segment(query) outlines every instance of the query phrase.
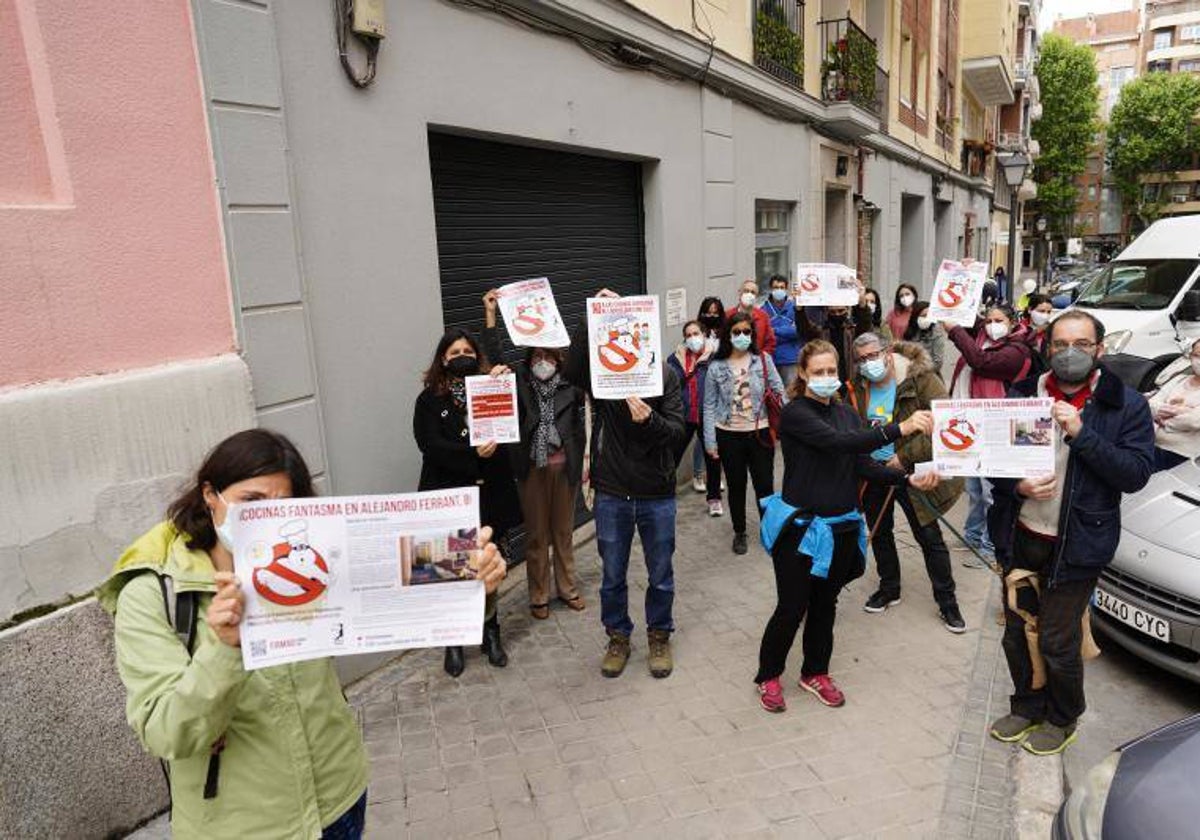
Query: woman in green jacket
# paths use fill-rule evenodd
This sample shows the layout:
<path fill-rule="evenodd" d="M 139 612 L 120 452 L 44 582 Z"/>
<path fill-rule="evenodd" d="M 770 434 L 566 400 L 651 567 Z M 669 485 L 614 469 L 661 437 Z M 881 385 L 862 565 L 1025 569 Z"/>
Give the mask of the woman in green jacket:
<path fill-rule="evenodd" d="M 117 666 L 127 692 L 126 717 L 147 751 L 164 760 L 169 768 L 173 837 L 308 838 L 330 840 L 361 837 L 365 815 L 368 765 L 360 730 L 329 658 L 245 671 L 239 649 L 243 599 L 240 583 L 234 576 L 226 506 L 255 500 L 314 496 L 309 470 L 294 445 L 279 433 L 250 429 L 227 438 L 209 454 L 188 491 L 170 506 L 167 519 L 136 540 L 119 559 L 113 573 L 97 592 L 101 604 L 114 615 Z M 185 593 L 198 593 L 198 619 L 190 648 L 167 618 Z M 483 553 L 479 574 L 492 592 L 504 574 L 504 562 L 489 542 Z"/>

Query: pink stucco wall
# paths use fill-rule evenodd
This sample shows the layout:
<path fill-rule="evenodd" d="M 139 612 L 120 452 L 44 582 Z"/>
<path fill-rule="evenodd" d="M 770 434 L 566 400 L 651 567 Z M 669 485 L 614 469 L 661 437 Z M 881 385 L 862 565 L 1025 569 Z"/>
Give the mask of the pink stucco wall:
<path fill-rule="evenodd" d="M 188 0 L 139 0 L 115 5 L 108 0 L 0 0 L 0 273 L 0 387 L 106 372 L 222 353 L 235 345 L 216 191 Z"/>

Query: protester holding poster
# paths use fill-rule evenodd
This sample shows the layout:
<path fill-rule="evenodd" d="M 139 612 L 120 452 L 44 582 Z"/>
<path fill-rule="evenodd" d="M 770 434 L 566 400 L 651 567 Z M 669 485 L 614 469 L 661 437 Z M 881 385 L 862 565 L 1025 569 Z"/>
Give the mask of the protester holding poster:
<path fill-rule="evenodd" d="M 705 384 L 702 418 L 705 449 L 709 457 L 720 462 L 728 485 L 729 510 L 733 532 L 732 552 L 741 556 L 748 552 L 745 509 L 747 474 L 752 482 L 756 505 L 773 491 L 775 442 L 769 423 L 767 401 L 772 393 L 780 406 L 784 400 L 784 387 L 770 354 L 757 352 L 751 316 L 738 312 L 730 318 L 719 349 L 710 365 Z"/>
<path fill-rule="evenodd" d="M 358 721 L 345 699 L 331 659 L 325 658 L 246 671 L 240 646 L 246 582 L 234 578 L 229 506 L 262 499 L 305 498 L 314 495 L 309 471 L 297 449 L 282 435 L 258 429 L 237 433 L 213 448 L 185 493 L 170 506 L 169 517 L 136 540 L 120 557 L 110 578 L 96 591 L 100 604 L 114 616 L 117 667 L 127 692 L 127 718 L 146 750 L 168 763 L 173 837 L 179 837 L 361 837 L 365 818 L 368 763 Z M 490 544 L 479 559 L 479 575 L 492 592 L 504 575 L 504 561 Z"/>
<path fill-rule="evenodd" d="M 669 366 L 660 364 L 660 396 L 645 398 L 632 396 L 621 399 L 603 398 L 592 389 L 594 378 L 590 369 L 593 360 L 586 318 L 573 335 L 566 377 L 578 387 L 588 390 L 593 402 L 590 481 L 595 493 L 593 510 L 599 551 L 602 561 L 601 618 L 610 640 L 601 668 L 604 677 L 617 677 L 622 673 L 630 656 L 633 625 L 628 609 L 628 567 L 635 528 L 641 539 L 648 575 L 646 616 L 649 652 L 646 664 L 655 678 L 667 677 L 673 669 L 669 639 L 674 628 L 672 611 L 674 594 L 673 556 L 675 540 L 677 455 L 687 439 L 678 377 Z M 594 299 L 613 301 L 620 297 L 605 288 Z"/>
<path fill-rule="evenodd" d="M 495 542 L 503 546 L 508 530 L 521 521 L 521 512 L 509 457 L 495 441 L 476 446 L 469 444 L 465 378 L 486 371 L 496 374 L 508 372 L 504 366 L 489 367 L 476 339 L 466 330 L 452 328 L 445 333 L 436 347 L 431 364 L 424 374 L 424 389 L 416 400 L 413 419 L 414 438 L 423 456 L 419 491 L 468 486 L 479 486 L 481 519 L 493 527 Z M 482 650 L 491 665 L 502 668 L 507 664 L 507 655 L 502 646 L 495 597 L 487 600 Z M 459 676 L 466 667 L 462 647 L 447 647 L 444 668 L 452 676 Z"/>
<path fill-rule="evenodd" d="M 943 324 L 949 338 L 959 351 L 960 356 L 949 384 L 952 399 L 1002 399 L 1012 384 L 1025 376 L 1031 365 L 1031 349 L 1026 337 L 1026 330 L 1017 320 L 1012 309 L 1005 305 L 997 304 L 991 307 L 972 329 L 967 329 L 955 322 L 947 321 Z M 985 478 L 971 477 L 966 479 L 965 487 L 971 502 L 963 534 L 969 544 L 986 556 L 991 556 L 994 551 L 987 525 L 987 513 L 991 503 L 991 489 Z"/>
<path fill-rule="evenodd" d="M 799 357 L 798 374 L 789 389 L 790 402 L 784 407 L 780 429 L 785 469 L 782 492 L 765 499 L 760 536 L 764 548 L 771 553 L 776 577 L 778 604 L 762 635 L 757 677 L 761 706 L 772 713 L 787 709 L 780 679 L 801 621 L 805 622 L 800 686 L 828 707 L 843 706 L 845 697 L 829 674 L 837 600 L 842 586 L 864 574 L 867 530 L 859 505 L 859 484 L 863 479 L 898 488 L 906 483 L 924 491 L 937 486 L 938 476 L 933 472 L 914 477 L 873 460 L 868 454 L 915 432 L 928 433 L 931 427 L 930 413 L 919 410 L 902 422 L 865 428 L 856 411 L 836 398 L 841 385 L 836 351 L 830 343 L 818 339 L 805 345 Z"/>
<path fill-rule="evenodd" d="M 1047 333 L 1050 373 L 1014 384 L 1009 397 L 1053 399 L 1053 434 L 1061 436 L 1054 472 L 1041 478 L 996 479 L 991 525 L 997 553 L 1005 574 L 1005 624 L 1003 647 L 1014 687 L 1009 714 L 991 723 L 990 734 L 1001 742 L 1023 742 L 1024 749 L 1039 756 L 1059 753 L 1075 739 L 1077 722 L 1086 708 L 1082 648 L 1087 636 L 1087 605 L 1104 592 L 1100 574 L 1112 560 L 1121 535 L 1121 495 L 1139 491 L 1146 485 L 1154 468 L 1154 424 L 1147 400 L 1099 363 L 1103 352 L 1104 325 L 1088 312 L 1070 309 L 1051 323 Z M 1036 620 L 1036 641 L 1031 648 L 1029 618 Z"/>
<path fill-rule="evenodd" d="M 666 364 L 662 352 L 658 300 L 657 296 L 639 295 L 613 298 L 589 298 L 585 301 L 587 330 L 586 349 L 589 355 L 591 393 L 598 399 L 619 399 L 631 397 L 654 397 L 662 395 L 662 372 Z"/>
<path fill-rule="evenodd" d="M 586 607 L 576 585 L 573 545 L 576 501 L 581 480 L 585 444 L 584 393 L 565 378 L 565 354 L 558 348 L 529 348 L 513 367 L 517 381 L 520 440 L 508 448 L 518 485 L 526 532 L 525 557 L 531 617 L 541 621 L 550 617 L 551 569 L 557 598 L 573 610 L 580 611 Z M 488 357 L 500 358 L 500 336 L 496 324 L 496 298 L 491 291 L 483 297 L 485 325 L 481 335 Z"/>

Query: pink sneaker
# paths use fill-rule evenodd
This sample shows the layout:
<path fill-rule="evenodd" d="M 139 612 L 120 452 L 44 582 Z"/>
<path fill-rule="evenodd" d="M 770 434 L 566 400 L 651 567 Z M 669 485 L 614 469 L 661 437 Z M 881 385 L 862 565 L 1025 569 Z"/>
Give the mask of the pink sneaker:
<path fill-rule="evenodd" d="M 779 713 L 786 711 L 786 704 L 783 694 L 783 688 L 778 678 L 764 681 L 758 685 L 761 706 L 768 712 Z"/>
<path fill-rule="evenodd" d="M 827 674 L 820 674 L 800 678 L 799 686 L 816 696 L 820 702 L 829 707 L 839 707 L 845 704 L 845 696 Z"/>

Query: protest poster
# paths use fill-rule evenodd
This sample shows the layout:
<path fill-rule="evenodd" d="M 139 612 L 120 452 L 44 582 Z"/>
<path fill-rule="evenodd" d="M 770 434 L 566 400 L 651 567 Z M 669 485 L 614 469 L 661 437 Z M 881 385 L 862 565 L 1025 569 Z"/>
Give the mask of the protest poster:
<path fill-rule="evenodd" d="M 960 260 L 944 259 L 939 266 L 927 316 L 938 322 L 951 321 L 965 327 L 971 327 L 975 324 L 983 292 L 983 287 L 988 278 L 988 264 L 967 259 Z"/>
<path fill-rule="evenodd" d="M 1006 478 L 1028 478 L 1045 476 L 1055 472 L 1056 447 L 1060 445 L 1058 428 L 1052 417 L 1053 400 L 1049 398 L 993 399 L 936 400 L 931 403 L 934 425 L 932 434 L 934 467 L 943 476 Z"/>
<path fill-rule="evenodd" d="M 517 442 L 520 438 L 515 375 L 510 373 L 496 376 L 484 375 L 464 377 L 470 446 L 477 446 L 491 442 L 500 444 Z"/>
<path fill-rule="evenodd" d="M 244 587 L 245 607 L 241 630 L 241 653 L 247 670 L 324 657 L 425 647 L 472 645 L 481 643 L 485 593 L 482 581 L 473 579 L 479 528 L 479 488 L 465 487 L 446 490 L 404 494 L 267 500 L 231 505 L 235 572 Z"/>
<path fill-rule="evenodd" d="M 797 306 L 823 306 L 848 307 L 857 305 L 859 301 L 860 289 L 856 270 L 845 265 L 826 263 L 801 263 L 797 265 L 795 281 L 793 283 L 793 296 Z"/>
<path fill-rule="evenodd" d="M 591 385 L 593 396 L 598 399 L 622 399 L 629 396 L 652 397 L 662 395 L 662 363 L 658 296 L 643 295 L 617 298 L 590 298 L 586 300 Z"/>
<path fill-rule="evenodd" d="M 506 284 L 496 290 L 497 303 L 513 346 L 552 347 L 566 347 L 569 343 L 569 336 L 560 316 L 547 278 L 538 278 Z"/>

